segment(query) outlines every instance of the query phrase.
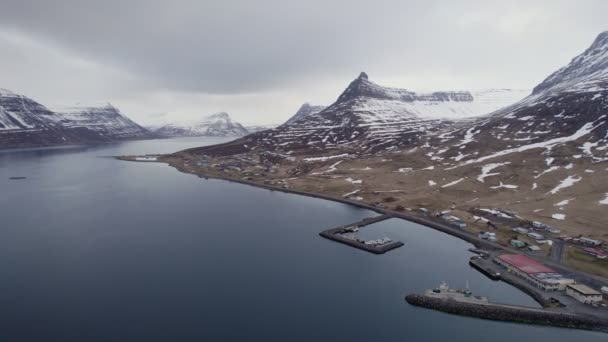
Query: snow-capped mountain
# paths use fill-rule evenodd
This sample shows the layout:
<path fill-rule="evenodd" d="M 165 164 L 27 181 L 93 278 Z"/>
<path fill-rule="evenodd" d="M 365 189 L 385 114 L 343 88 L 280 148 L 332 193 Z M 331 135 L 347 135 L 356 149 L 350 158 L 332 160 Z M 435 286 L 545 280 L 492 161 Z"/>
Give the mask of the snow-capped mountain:
<path fill-rule="evenodd" d="M 5 89 L 0 89 L 0 130 L 5 132 L 19 130 L 25 130 L 51 128 L 54 126 L 55 113 L 54 113 L 42 105 L 22 95 L 19 95 Z"/>
<path fill-rule="evenodd" d="M 263 124 L 261 125 L 244 125 L 245 129 L 250 133 L 254 133 L 271 129 L 273 129 L 279 126 L 278 124 Z"/>
<path fill-rule="evenodd" d="M 104 104 L 106 105 L 94 106 L 72 107 L 56 108 L 55 111 L 58 117 L 59 124 L 69 129 L 80 129 L 85 128 L 103 137 L 115 140 L 121 140 L 145 138 L 150 138 L 151 132 L 139 125 L 122 114 L 117 108 L 110 104 Z"/>
<path fill-rule="evenodd" d="M 283 125 L 291 125 L 303 118 L 317 113 L 325 109 L 326 107 L 327 106 L 313 105 L 312 105 L 308 103 L 304 103 L 294 115 L 286 121 Z"/>
<path fill-rule="evenodd" d="M 176 137 L 199 136 L 209 136 L 224 137 L 233 136 L 237 137 L 247 135 L 249 132 L 244 126 L 237 122 L 232 120 L 228 114 L 224 112 L 221 112 L 205 117 L 200 120 L 189 122 L 178 122 L 161 125 L 160 127 L 153 128 L 154 132 L 164 137 Z"/>
<path fill-rule="evenodd" d="M 558 70 L 545 79 L 543 82 L 534 88 L 533 94 L 552 93 L 563 91 L 569 92 L 580 91 L 592 91 L 605 90 L 608 86 L 608 31 L 607 31 L 598 35 L 598 36 L 589 48 L 580 55 L 576 57 L 566 66 Z"/>
<path fill-rule="evenodd" d="M 477 92 L 459 91 L 445 91 L 419 94 L 408 90 L 384 87 L 369 81 L 367 74 L 361 73 L 346 89 L 333 104 L 317 113 L 302 116 L 288 124 L 283 125 L 276 129 L 252 136 L 247 140 L 276 149 L 296 149 L 305 148 L 320 149 L 339 146 L 362 148 L 369 151 L 375 151 L 404 144 L 411 144 L 427 133 L 441 129 L 450 123 L 449 119 L 470 117 L 488 113 L 513 103 L 528 92 L 500 89 Z"/>
<path fill-rule="evenodd" d="M 152 138 L 156 136 L 127 118 L 111 105 L 98 108 L 73 108 L 64 112 L 56 112 L 25 96 L 19 95 L 7 90 L 0 90 L 0 148 L 44 146 L 66 144 L 87 144 L 123 140 Z"/>
<path fill-rule="evenodd" d="M 448 133 L 441 133 L 432 141 L 431 145 L 441 145 L 447 148 L 449 144 L 454 144 L 442 154 L 448 157 L 467 155 L 458 160 L 469 163 L 486 160 L 502 156 L 539 148 L 549 158 L 571 155 L 576 155 L 597 162 L 608 160 L 608 31 L 598 36 L 589 49 L 575 58 L 566 66 L 553 73 L 535 88 L 531 95 L 509 107 L 461 126 Z"/>

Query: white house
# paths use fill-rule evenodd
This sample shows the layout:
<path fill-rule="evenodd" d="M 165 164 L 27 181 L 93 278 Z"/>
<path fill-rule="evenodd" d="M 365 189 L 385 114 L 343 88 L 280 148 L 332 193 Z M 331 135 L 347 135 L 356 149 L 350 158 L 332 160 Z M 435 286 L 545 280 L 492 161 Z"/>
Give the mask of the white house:
<path fill-rule="evenodd" d="M 545 237 L 541 234 L 533 232 L 529 232 L 531 233 L 526 234 L 530 237 L 536 240 L 543 240 L 544 238 Z"/>
<path fill-rule="evenodd" d="M 590 238 L 585 237 L 581 237 L 579 241 L 584 244 L 592 245 L 597 246 L 601 245 L 602 243 L 601 241 L 592 239 Z"/>
<path fill-rule="evenodd" d="M 521 227 L 516 227 L 518 228 L 513 228 L 512 230 L 517 233 L 522 234 L 528 234 L 529 230 Z"/>
<path fill-rule="evenodd" d="M 599 292 L 585 285 L 581 284 L 568 284 L 566 287 L 566 294 L 574 298 L 580 302 L 587 304 L 591 304 L 598 303 L 602 301 L 602 294 Z"/>

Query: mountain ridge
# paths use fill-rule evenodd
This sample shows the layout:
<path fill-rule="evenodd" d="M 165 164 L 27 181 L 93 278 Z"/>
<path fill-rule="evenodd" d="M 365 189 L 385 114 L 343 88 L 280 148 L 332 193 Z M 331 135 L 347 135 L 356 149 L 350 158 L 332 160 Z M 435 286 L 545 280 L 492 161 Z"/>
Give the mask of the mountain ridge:
<path fill-rule="evenodd" d="M 227 112 L 219 112 L 204 117 L 200 119 L 187 121 L 167 123 L 151 128 L 156 134 L 165 137 L 191 137 L 195 136 L 234 137 L 239 137 L 249 134 L 248 130 L 238 122 L 234 121 Z"/>
<path fill-rule="evenodd" d="M 72 107 L 70 111 L 62 112 L 54 111 L 24 95 L 17 94 L 9 90 L 3 89 L 0 92 L 0 148 L 30 147 L 72 144 L 88 144 L 137 139 L 157 138 L 155 135 L 126 117 L 116 108 L 112 106 L 100 107 Z"/>

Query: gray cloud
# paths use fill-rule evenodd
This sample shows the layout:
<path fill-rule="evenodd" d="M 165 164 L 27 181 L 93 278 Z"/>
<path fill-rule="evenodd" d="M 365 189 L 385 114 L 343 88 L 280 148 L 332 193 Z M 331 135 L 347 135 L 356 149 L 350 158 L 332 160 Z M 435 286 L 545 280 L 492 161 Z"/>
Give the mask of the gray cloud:
<path fill-rule="evenodd" d="M 243 1 L 149 1 L 0 0 L 0 70 L 5 88 L 17 87 L 46 99 L 66 100 L 71 97 L 90 99 L 106 98 L 135 112 L 135 116 L 147 117 L 149 113 L 191 113 L 233 109 L 242 111 L 243 121 L 278 121 L 289 115 L 304 100 L 326 104 L 336 98 L 343 87 L 362 70 L 367 70 L 373 80 L 411 89 L 437 89 L 499 87 L 532 87 L 549 73 L 583 50 L 604 27 L 608 5 L 606 1 L 471 1 Z M 19 56 L 28 56 L 29 67 Z M 41 76 L 48 81 L 35 84 Z"/>

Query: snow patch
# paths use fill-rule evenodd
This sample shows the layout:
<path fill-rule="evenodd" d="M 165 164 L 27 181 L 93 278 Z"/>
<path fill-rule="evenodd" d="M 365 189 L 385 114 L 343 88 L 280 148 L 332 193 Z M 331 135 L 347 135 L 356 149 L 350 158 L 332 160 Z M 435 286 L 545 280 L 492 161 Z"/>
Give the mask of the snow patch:
<path fill-rule="evenodd" d="M 500 185 L 491 187 L 489 188 L 496 189 L 502 188 L 511 189 L 515 189 L 519 187 L 515 185 L 505 184 L 503 184 L 501 180 Z"/>
<path fill-rule="evenodd" d="M 462 178 L 452 182 L 446 184 L 441 187 L 444 188 L 449 187 L 455 185 L 459 183 L 465 179 L 467 178 L 465 177 L 466 178 Z"/>
<path fill-rule="evenodd" d="M 560 184 L 550 191 L 549 192 L 549 193 L 554 194 L 561 190 L 562 189 L 569 187 L 582 180 L 582 176 L 577 178 L 575 174 L 574 176 L 569 176 L 565 179 L 560 182 Z"/>
<path fill-rule="evenodd" d="M 488 164 L 483 166 L 481 170 L 482 172 L 477 178 L 478 181 L 483 183 L 485 178 L 490 177 L 488 176 L 500 175 L 500 173 L 489 173 L 494 169 L 511 163 L 509 162 L 505 162 L 503 163 L 494 163 Z"/>
<path fill-rule="evenodd" d="M 559 202 L 553 205 L 556 207 L 561 207 L 569 204 L 570 202 L 571 201 L 575 199 L 573 198 L 565 200 Z"/>
<path fill-rule="evenodd" d="M 349 154 L 342 154 L 338 155 L 326 156 L 318 157 L 314 157 L 304 158 L 303 160 L 306 162 L 325 161 L 337 158 L 344 158 L 349 156 Z"/>
<path fill-rule="evenodd" d="M 347 193 L 343 195 L 341 196 L 345 198 L 348 197 L 349 197 L 358 193 L 359 191 L 360 193 L 360 189 L 356 189 L 358 190 L 355 190 L 351 192 Z"/>

